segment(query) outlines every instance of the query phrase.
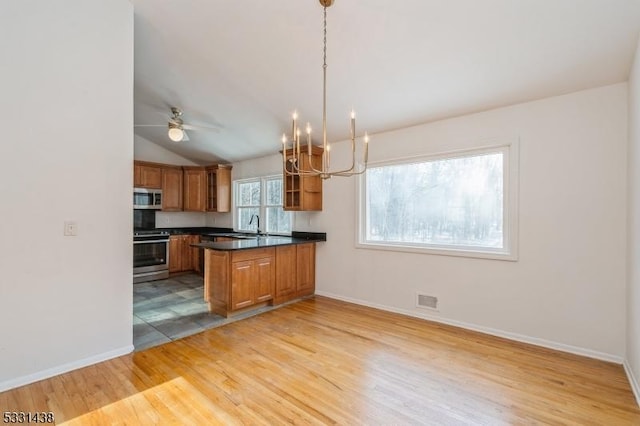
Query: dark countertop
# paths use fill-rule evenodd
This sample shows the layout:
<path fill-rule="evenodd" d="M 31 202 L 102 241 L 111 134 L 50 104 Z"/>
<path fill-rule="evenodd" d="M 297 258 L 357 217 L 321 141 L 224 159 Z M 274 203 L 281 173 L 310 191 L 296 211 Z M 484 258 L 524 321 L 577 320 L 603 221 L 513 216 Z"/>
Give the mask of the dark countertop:
<path fill-rule="evenodd" d="M 255 239 L 255 234 L 240 232 L 236 232 L 231 228 L 205 227 L 185 227 L 183 228 L 156 228 L 157 231 L 163 231 L 167 232 L 171 235 L 197 235 L 213 237 L 231 237 L 240 240 L 251 239 Z M 286 238 L 299 240 L 316 241 L 326 241 L 326 233 L 312 232 L 305 232 L 293 231 L 291 237 L 272 236 L 268 236 L 268 238 Z M 267 238 L 267 236 L 263 236 L 260 238 Z"/>
<path fill-rule="evenodd" d="M 192 247 L 196 247 L 219 251 L 229 251 L 244 250 L 298 244 L 320 241 L 323 240 L 316 240 L 278 236 L 262 236 L 258 237 L 248 237 L 244 239 L 238 239 L 233 241 L 215 242 L 208 242 L 193 244 Z"/>

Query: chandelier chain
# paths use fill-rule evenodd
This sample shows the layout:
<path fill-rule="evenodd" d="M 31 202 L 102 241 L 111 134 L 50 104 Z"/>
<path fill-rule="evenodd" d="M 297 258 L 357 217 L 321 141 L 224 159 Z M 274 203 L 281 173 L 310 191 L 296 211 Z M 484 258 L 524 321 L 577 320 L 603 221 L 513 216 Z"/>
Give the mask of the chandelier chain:
<path fill-rule="evenodd" d="M 327 66 L 326 60 L 327 42 L 327 8 L 328 7 L 324 6 L 324 28 L 323 47 L 323 67 L 326 68 Z"/>

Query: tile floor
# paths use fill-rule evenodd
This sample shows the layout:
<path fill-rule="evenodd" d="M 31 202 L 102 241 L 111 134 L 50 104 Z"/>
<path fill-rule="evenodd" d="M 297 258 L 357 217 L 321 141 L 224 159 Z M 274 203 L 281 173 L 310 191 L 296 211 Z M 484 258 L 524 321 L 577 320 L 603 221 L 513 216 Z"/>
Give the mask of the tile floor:
<path fill-rule="evenodd" d="M 195 274 L 186 274 L 162 280 L 133 284 L 133 333 L 135 350 L 138 351 L 165 343 L 240 319 L 273 309 L 273 307 L 266 307 L 227 319 L 221 316 L 209 313 L 207 305 L 203 298 L 204 285 L 202 277 Z"/>

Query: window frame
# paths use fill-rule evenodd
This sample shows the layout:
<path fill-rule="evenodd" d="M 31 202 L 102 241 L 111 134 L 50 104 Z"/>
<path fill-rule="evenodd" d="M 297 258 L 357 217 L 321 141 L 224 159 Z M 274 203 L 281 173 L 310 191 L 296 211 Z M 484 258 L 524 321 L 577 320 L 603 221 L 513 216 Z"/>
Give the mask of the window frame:
<path fill-rule="evenodd" d="M 356 188 L 357 205 L 356 218 L 356 248 L 417 253 L 475 258 L 514 261 L 518 261 L 518 215 L 519 171 L 519 140 L 514 140 L 503 143 L 490 145 L 480 147 L 404 157 L 369 163 L 369 168 L 383 167 L 459 158 L 501 152 L 503 153 L 503 248 L 497 249 L 468 246 L 455 246 L 419 243 L 372 241 L 366 239 L 368 218 L 366 194 L 366 172 L 359 176 Z"/>
<path fill-rule="evenodd" d="M 256 231 L 250 230 L 239 229 L 239 217 L 238 213 L 240 207 L 258 207 L 261 224 L 262 232 L 266 234 L 275 235 L 290 236 L 293 230 L 295 216 L 290 211 L 285 211 L 290 217 L 291 228 L 289 232 L 267 232 L 266 228 L 267 220 L 267 208 L 279 207 L 283 207 L 283 204 L 277 205 L 267 204 L 266 192 L 267 188 L 267 182 L 273 180 L 279 180 L 283 181 L 282 175 L 270 175 L 250 178 L 238 179 L 233 181 L 233 226 L 234 232 L 251 233 Z M 260 202 L 259 206 L 246 206 L 238 204 L 239 196 L 239 188 L 242 183 L 253 183 L 260 182 Z M 281 200 L 284 200 L 284 194 L 281 194 Z M 282 182 L 282 188 L 284 188 L 284 182 Z"/>

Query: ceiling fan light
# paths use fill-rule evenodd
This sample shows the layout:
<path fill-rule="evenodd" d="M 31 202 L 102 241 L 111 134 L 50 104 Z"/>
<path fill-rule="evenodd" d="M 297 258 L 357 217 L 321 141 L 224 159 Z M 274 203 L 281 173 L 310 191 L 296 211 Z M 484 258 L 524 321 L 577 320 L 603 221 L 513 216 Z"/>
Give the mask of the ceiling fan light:
<path fill-rule="evenodd" d="M 184 136 L 184 133 L 182 129 L 175 127 L 173 127 L 168 130 L 168 135 L 171 140 L 175 142 L 178 142 L 182 140 Z"/>

